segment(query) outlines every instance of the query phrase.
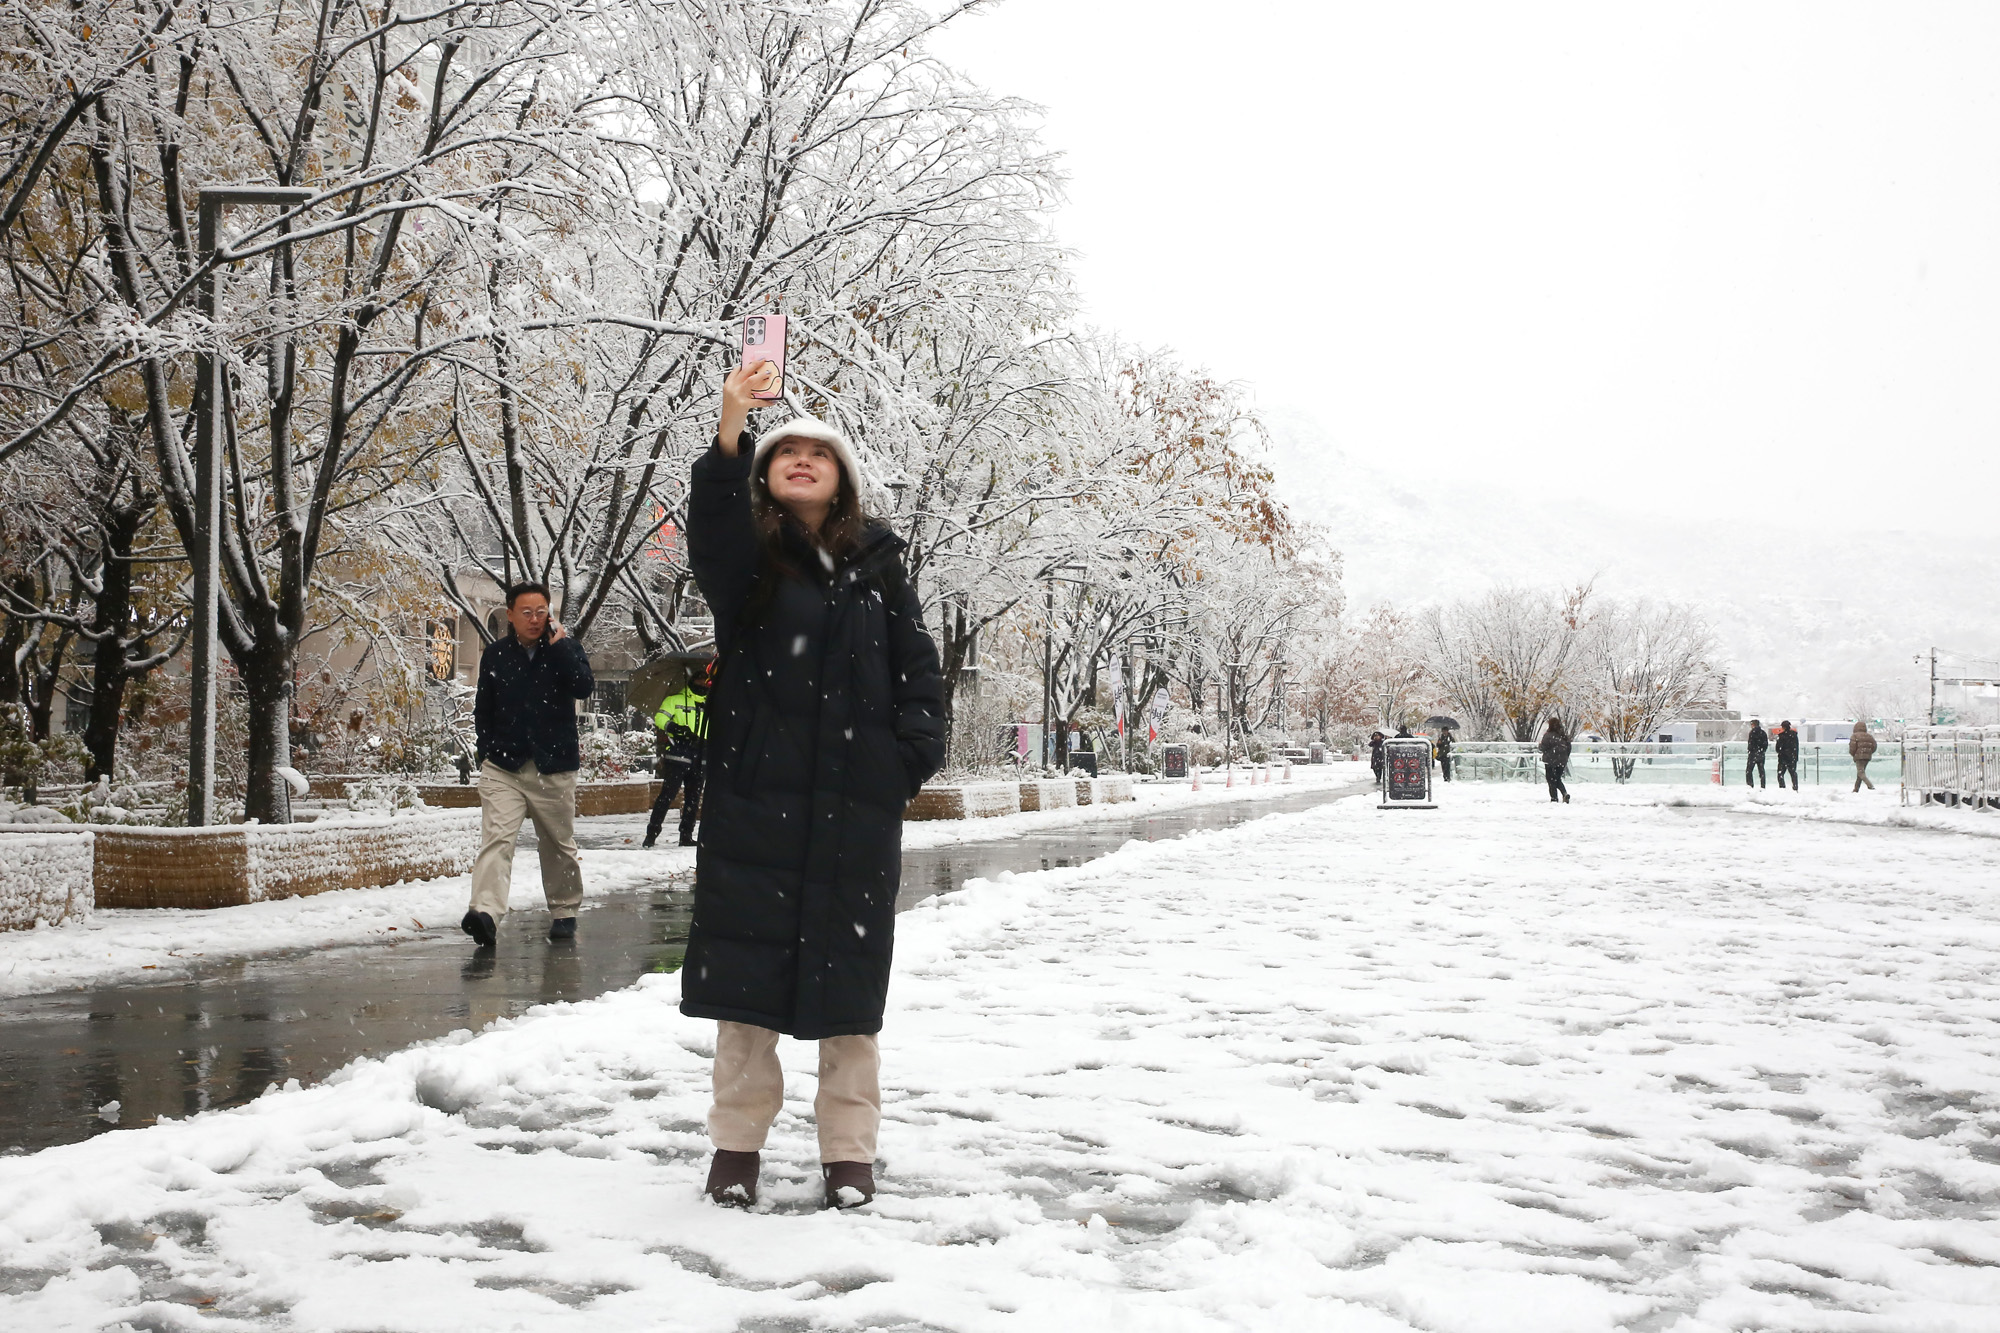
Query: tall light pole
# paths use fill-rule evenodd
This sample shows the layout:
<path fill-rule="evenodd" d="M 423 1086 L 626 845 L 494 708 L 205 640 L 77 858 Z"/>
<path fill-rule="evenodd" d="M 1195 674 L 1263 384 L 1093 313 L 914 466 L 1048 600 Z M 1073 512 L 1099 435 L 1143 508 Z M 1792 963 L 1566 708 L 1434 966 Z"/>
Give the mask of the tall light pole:
<path fill-rule="evenodd" d="M 1237 710 L 1237 672 L 1248 664 L 1239 662 L 1222 663 L 1227 673 L 1228 695 L 1225 720 L 1225 774 L 1232 772 L 1232 742 Z"/>
<path fill-rule="evenodd" d="M 196 424 L 195 459 L 195 533 L 198 545 L 193 564 L 194 632 L 192 636 L 187 823 L 201 827 L 213 822 L 222 512 L 221 499 L 221 360 L 209 349 L 197 353 L 194 391 Z M 221 186 L 201 189 L 197 195 L 197 312 L 208 325 L 203 346 L 212 350 L 215 341 L 216 302 L 215 255 L 221 211 L 232 204 L 292 206 L 311 198 L 315 191 L 300 187 Z"/>
<path fill-rule="evenodd" d="M 1937 726 L 1937 706 L 1936 699 L 1938 680 L 1937 666 L 1938 650 L 1934 645 L 1928 653 L 1929 671 L 1929 709 L 1926 720 L 1926 726 Z M 1919 665 L 1923 665 L 1926 657 L 1920 653 L 1912 660 Z"/>
<path fill-rule="evenodd" d="M 1050 728 L 1053 700 L 1052 669 L 1053 658 L 1052 649 L 1055 630 L 1054 607 L 1054 584 L 1059 574 L 1085 572 L 1086 566 L 1074 563 L 1065 563 L 1051 567 L 1046 577 L 1046 622 L 1040 751 L 1044 768 L 1049 766 L 1054 757 L 1055 747 L 1052 742 Z"/>
<path fill-rule="evenodd" d="M 1936 699 L 1938 679 L 1937 668 L 1938 649 L 1933 645 L 1929 655 L 1929 705 L 1928 724 L 1933 726 L 1938 725 L 1937 718 L 1938 713 Z"/>

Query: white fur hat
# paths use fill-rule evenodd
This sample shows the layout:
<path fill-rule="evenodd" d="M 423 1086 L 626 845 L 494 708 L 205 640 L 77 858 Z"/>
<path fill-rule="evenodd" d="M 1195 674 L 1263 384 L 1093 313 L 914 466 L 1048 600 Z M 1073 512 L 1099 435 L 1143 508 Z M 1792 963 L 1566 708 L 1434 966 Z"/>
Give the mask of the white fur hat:
<path fill-rule="evenodd" d="M 832 450 L 845 472 L 848 484 L 855 487 L 858 496 L 864 483 L 860 467 L 850 444 L 842 433 L 818 419 L 801 416 L 765 432 L 755 443 L 751 473 L 753 477 L 761 476 L 767 452 L 781 440 L 789 438 L 809 439 L 827 444 Z"/>

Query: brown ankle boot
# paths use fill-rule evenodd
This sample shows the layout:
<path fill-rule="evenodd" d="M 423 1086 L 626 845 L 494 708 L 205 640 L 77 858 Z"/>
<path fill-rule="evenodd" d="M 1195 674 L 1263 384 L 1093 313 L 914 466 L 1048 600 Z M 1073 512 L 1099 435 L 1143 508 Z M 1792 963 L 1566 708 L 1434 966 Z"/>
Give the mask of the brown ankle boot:
<path fill-rule="evenodd" d="M 711 1201 L 722 1206 L 747 1207 L 755 1204 L 760 1163 L 760 1153 L 715 1149 L 711 1162 L 705 1192 Z"/>
<path fill-rule="evenodd" d="M 860 1207 L 872 1201 L 875 1191 L 871 1163 L 834 1162 L 822 1165 L 826 1193 L 826 1206 L 837 1209 Z"/>

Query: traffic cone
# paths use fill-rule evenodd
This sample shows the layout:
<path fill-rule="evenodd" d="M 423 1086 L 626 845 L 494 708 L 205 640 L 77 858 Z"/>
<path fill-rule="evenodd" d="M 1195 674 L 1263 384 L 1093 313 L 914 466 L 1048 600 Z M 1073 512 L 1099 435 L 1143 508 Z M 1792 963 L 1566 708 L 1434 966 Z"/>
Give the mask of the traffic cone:
<path fill-rule="evenodd" d="M 1226 770 L 1226 788 L 1233 788 L 1233 766 Z"/>
<path fill-rule="evenodd" d="M 1192 778 L 1192 790 L 1198 793 L 1201 789 L 1200 769 L 1198 765 L 1191 766 Z"/>

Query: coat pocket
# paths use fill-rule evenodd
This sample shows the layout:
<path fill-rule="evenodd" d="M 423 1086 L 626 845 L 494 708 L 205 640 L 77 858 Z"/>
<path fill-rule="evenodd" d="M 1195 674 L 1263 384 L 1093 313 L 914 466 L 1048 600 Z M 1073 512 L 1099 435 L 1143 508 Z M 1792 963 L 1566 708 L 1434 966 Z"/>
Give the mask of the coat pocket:
<path fill-rule="evenodd" d="M 738 795 L 749 795 L 754 791 L 757 774 L 769 737 L 770 720 L 767 710 L 759 709 L 754 711 L 743 742 L 734 759 L 733 788 Z"/>

